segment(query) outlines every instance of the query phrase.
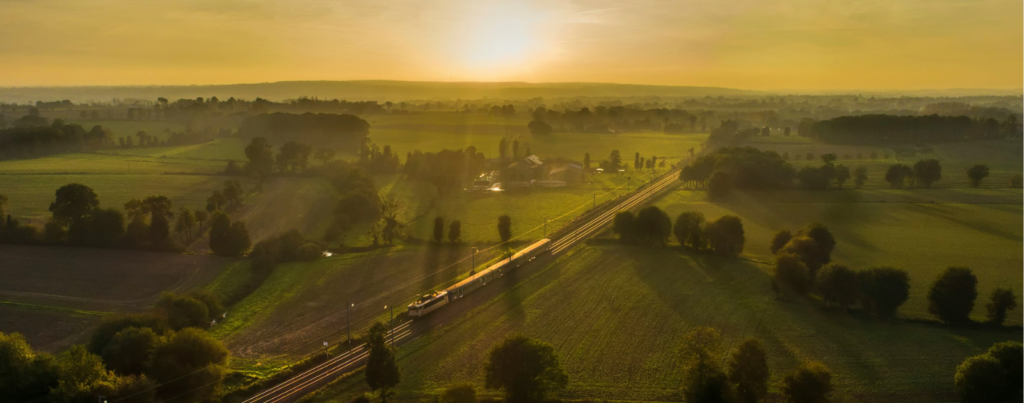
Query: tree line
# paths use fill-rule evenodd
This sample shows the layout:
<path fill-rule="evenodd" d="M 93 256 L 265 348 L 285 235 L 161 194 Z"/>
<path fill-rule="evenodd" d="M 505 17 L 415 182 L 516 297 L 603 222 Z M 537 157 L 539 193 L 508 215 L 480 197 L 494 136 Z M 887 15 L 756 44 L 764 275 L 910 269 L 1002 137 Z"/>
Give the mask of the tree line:
<path fill-rule="evenodd" d="M 52 123 L 37 114 L 25 116 L 13 122 L 15 127 L 0 130 L 0 158 L 30 158 L 50 154 L 76 152 L 109 146 L 113 145 L 113 135 L 110 130 L 97 125 L 88 130 L 77 124 L 69 124 L 60 119 L 55 119 Z"/>
<path fill-rule="evenodd" d="M 451 150 L 446 149 L 435 153 L 415 151 L 407 155 L 406 163 L 400 170 L 410 178 L 429 182 L 435 186 L 439 194 L 445 195 L 460 191 L 466 180 L 474 178 L 484 170 L 486 160 L 484 154 L 471 145 L 465 149 Z"/>
<path fill-rule="evenodd" d="M 354 115 L 346 114 L 310 113 L 296 114 L 276 112 L 274 113 L 262 113 L 258 115 L 248 116 L 243 120 L 238 130 L 239 135 L 253 138 L 258 137 L 286 141 L 315 141 L 319 143 L 328 142 L 341 147 L 342 151 L 349 150 L 354 152 L 365 142 L 368 135 L 370 126 L 368 122 Z"/>
<path fill-rule="evenodd" d="M 56 356 L 33 351 L 21 334 L 0 335 L 0 401 L 20 402 L 45 399 L 57 403 L 94 402 L 100 395 L 113 402 L 147 403 L 179 398 L 198 401 L 220 394 L 220 384 L 227 372 L 228 349 L 204 331 L 223 315 L 223 308 L 216 296 L 204 291 L 195 291 L 188 294 L 163 293 L 153 309 L 145 313 L 107 318 L 96 328 L 87 344 L 76 345 Z"/>
<path fill-rule="evenodd" d="M 55 193 L 55 200 L 50 205 L 51 219 L 44 225 L 42 233 L 35 226 L 23 225 L 5 211 L 9 200 L 6 196 L 0 195 L 0 213 L 7 217 L 0 222 L 0 242 L 11 243 L 28 243 L 180 251 L 183 244 L 188 244 L 201 237 L 207 229 L 210 233 L 210 248 L 215 254 L 227 256 L 239 256 L 248 250 L 250 241 L 244 222 L 238 221 L 232 223 L 223 209 L 233 211 L 240 207 L 243 191 L 238 181 L 225 181 L 224 191 L 215 191 L 208 201 L 205 210 L 194 210 L 182 207 L 175 213 L 171 200 L 164 196 L 156 195 L 140 199 L 132 199 L 124 204 L 124 212 L 115 208 L 101 208 L 99 197 L 92 188 L 77 182 L 60 187 Z M 172 227 L 170 221 L 176 217 L 173 230 L 178 236 L 178 242 L 171 237 Z M 204 226 L 205 221 L 210 221 L 209 227 Z"/>
<path fill-rule="evenodd" d="M 1008 115 L 1005 121 L 1000 122 L 993 118 L 983 118 L 973 119 L 967 116 L 946 116 L 937 114 L 921 116 L 904 116 L 880 114 L 853 116 L 842 116 L 827 120 L 815 121 L 809 118 L 802 120 L 798 128 L 798 135 L 818 139 L 826 143 L 841 144 L 889 144 L 991 139 L 1008 137 L 1019 138 L 1021 134 L 1016 115 L 1012 114 Z"/>

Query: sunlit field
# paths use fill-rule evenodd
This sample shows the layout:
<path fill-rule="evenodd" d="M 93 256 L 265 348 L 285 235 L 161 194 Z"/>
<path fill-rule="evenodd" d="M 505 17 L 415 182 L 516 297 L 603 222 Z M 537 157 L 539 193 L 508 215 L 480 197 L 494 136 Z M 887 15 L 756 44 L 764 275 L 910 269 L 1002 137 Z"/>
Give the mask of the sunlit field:
<path fill-rule="evenodd" d="M 530 277 L 521 279 L 498 298 L 485 303 L 460 321 L 399 348 L 399 364 L 403 375 L 396 398 L 411 399 L 440 393 L 446 387 L 457 382 L 473 382 L 482 391 L 482 368 L 488 349 L 506 335 L 518 332 L 553 344 L 570 379 L 568 389 L 560 395 L 563 399 L 678 401 L 684 364 L 677 354 L 683 334 L 697 326 L 712 326 L 721 330 L 726 349 L 751 336 L 765 343 L 773 382 L 770 393 L 779 394 L 781 376 L 806 360 L 819 360 L 832 369 L 837 396 L 870 401 L 950 401 L 955 399 L 952 377 L 961 359 L 982 352 L 995 342 L 1021 338 L 1020 330 L 1001 332 L 957 331 L 937 326 L 880 322 L 825 312 L 814 305 L 776 302 L 764 268 L 753 262 L 689 254 L 674 248 L 651 250 L 643 248 L 609 245 L 583 247 Z M 361 374 L 319 392 L 311 402 L 347 402 L 367 390 Z"/>

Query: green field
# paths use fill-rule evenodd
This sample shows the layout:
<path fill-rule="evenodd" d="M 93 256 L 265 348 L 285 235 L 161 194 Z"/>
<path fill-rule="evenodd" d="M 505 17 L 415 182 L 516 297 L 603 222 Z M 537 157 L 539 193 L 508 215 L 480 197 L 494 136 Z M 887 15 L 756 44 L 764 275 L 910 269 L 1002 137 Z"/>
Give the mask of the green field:
<path fill-rule="evenodd" d="M 150 135 L 155 135 L 164 141 L 170 135 L 164 132 L 185 132 L 186 126 L 183 122 L 170 120 L 164 121 L 134 120 L 90 120 L 66 119 L 67 123 L 72 123 L 81 125 L 87 130 L 91 129 L 94 125 L 99 125 L 112 131 L 115 139 L 127 136 L 133 136 L 140 131 L 143 131 Z M 134 137 L 133 142 L 139 139 Z"/>
<path fill-rule="evenodd" d="M 765 343 L 774 384 L 771 392 L 778 394 L 781 377 L 803 361 L 820 360 L 833 370 L 837 395 L 868 401 L 954 401 L 952 377 L 956 367 L 965 357 L 982 352 L 995 342 L 1021 339 L 1021 331 L 991 332 L 951 330 L 940 326 L 870 321 L 824 311 L 813 304 L 776 302 L 764 267 L 746 261 L 689 254 L 675 248 L 651 249 L 610 245 L 583 247 L 528 278 L 522 279 L 499 297 L 482 305 L 458 322 L 432 332 L 398 349 L 402 379 L 396 398 L 411 400 L 439 393 L 448 384 L 467 381 L 483 386 L 482 367 L 488 349 L 508 334 L 521 333 L 553 344 L 570 379 L 568 389 L 558 396 L 566 399 L 678 401 L 683 365 L 677 354 L 683 334 L 698 325 L 720 328 L 727 348 L 752 335 Z M 312 402 L 346 402 L 367 390 L 361 374 L 333 385 L 314 397 Z"/>
<path fill-rule="evenodd" d="M 676 190 L 657 202 L 673 219 L 683 211 L 701 211 L 710 221 L 726 214 L 742 217 L 746 238 L 745 254 L 754 259 L 766 262 L 771 260 L 769 244 L 774 232 L 783 229 L 795 230 L 813 222 L 820 222 L 828 226 L 838 240 L 832 261 L 858 269 L 878 265 L 887 265 L 909 271 L 912 283 L 910 299 L 900 310 L 901 316 L 928 317 L 925 295 L 934 277 L 948 266 L 964 266 L 973 268 L 979 279 L 979 300 L 974 309 L 975 319 L 983 319 L 985 298 L 993 287 L 1020 284 L 1024 281 L 1021 269 L 1024 265 L 1021 222 L 1022 218 L 1021 189 L 979 189 L 960 188 L 899 190 L 885 189 L 759 192 L 739 194 L 728 202 L 710 203 L 702 191 Z M 1007 322 L 1018 325 L 1022 323 L 1018 314 Z M 1017 289 L 1019 304 L 1022 293 Z"/>

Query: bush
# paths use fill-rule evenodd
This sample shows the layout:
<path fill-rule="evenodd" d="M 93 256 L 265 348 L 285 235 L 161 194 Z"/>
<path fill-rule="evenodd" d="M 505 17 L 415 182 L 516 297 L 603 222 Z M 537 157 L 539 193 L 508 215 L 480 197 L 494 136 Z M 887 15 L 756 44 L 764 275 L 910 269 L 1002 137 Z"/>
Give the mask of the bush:
<path fill-rule="evenodd" d="M 778 253 L 793 237 L 789 230 L 780 230 L 774 235 L 772 240 L 770 244 L 770 250 L 773 255 Z"/>
<path fill-rule="evenodd" d="M 159 342 L 159 336 L 150 328 L 129 327 L 117 333 L 103 349 L 101 356 L 107 368 L 121 375 L 140 375 L 148 368 L 149 359 Z"/>
<path fill-rule="evenodd" d="M 817 362 L 812 362 L 803 365 L 790 374 L 784 377 L 782 391 L 788 403 L 824 403 L 828 402 L 832 389 L 831 381 L 832 375 L 829 369 L 822 364 Z"/>
<path fill-rule="evenodd" d="M 94 331 L 87 346 L 88 351 L 97 354 L 102 354 L 104 350 L 116 334 L 128 328 L 149 328 L 159 335 L 165 333 L 169 328 L 165 318 L 157 315 L 148 314 L 141 314 L 117 316 L 104 319 Z"/>
<path fill-rule="evenodd" d="M 977 279 L 971 269 L 962 267 L 950 267 L 940 274 L 931 287 L 928 293 L 929 307 L 929 312 L 947 324 L 958 325 L 968 323 L 977 295 Z"/>
<path fill-rule="evenodd" d="M 1006 375 L 1004 389 L 1009 397 L 1015 396 L 1019 397 L 1019 393 L 1024 387 L 1024 346 L 1020 342 L 1010 341 L 996 343 L 988 350 L 987 354 L 998 360 Z"/>
<path fill-rule="evenodd" d="M 217 393 L 219 384 L 226 372 L 224 367 L 229 353 L 222 343 L 201 330 L 190 328 L 173 334 L 162 344 L 153 351 L 150 373 L 156 381 L 163 384 L 158 390 L 158 394 L 165 399 L 178 396 L 191 401 L 198 401 Z"/>
<path fill-rule="evenodd" d="M 815 240 L 807 236 L 797 236 L 789 241 L 779 252 L 799 256 L 809 271 L 809 280 L 813 282 L 817 271 L 821 268 L 824 263 L 825 258 L 821 254 L 821 248 Z"/>
<path fill-rule="evenodd" d="M 731 355 L 728 365 L 730 379 L 736 386 L 736 395 L 740 403 L 757 403 L 767 395 L 770 373 L 763 347 L 756 339 L 750 338 L 743 342 Z"/>
<path fill-rule="evenodd" d="M 1005 394 L 1005 385 L 1006 373 L 998 360 L 987 354 L 967 358 L 957 368 L 954 381 L 961 394 L 961 401 L 965 403 L 986 403 L 1003 401 Z"/>
<path fill-rule="evenodd" d="M 206 328 L 209 324 L 209 309 L 204 303 L 192 297 L 166 292 L 161 295 L 155 307 L 167 318 L 167 322 L 171 329 L 178 330 L 191 327 L 202 328 Z"/>
<path fill-rule="evenodd" d="M 442 394 L 439 399 L 439 403 L 477 403 L 476 390 L 472 384 L 459 384 L 447 388 Z"/>

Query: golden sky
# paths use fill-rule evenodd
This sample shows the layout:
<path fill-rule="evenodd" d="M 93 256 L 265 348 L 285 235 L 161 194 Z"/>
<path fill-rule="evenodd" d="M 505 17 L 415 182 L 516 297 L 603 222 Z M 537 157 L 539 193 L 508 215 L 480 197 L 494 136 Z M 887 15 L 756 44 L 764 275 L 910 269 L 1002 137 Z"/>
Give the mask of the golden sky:
<path fill-rule="evenodd" d="M 0 86 L 158 84 L 216 84 L 303 80 L 351 80 L 366 79 L 455 81 L 604 82 L 709 86 L 770 90 L 1024 88 L 1024 48 L 1021 0 L 681 0 L 660 1 L 550 0 L 539 1 L 445 0 L 0 0 Z"/>

